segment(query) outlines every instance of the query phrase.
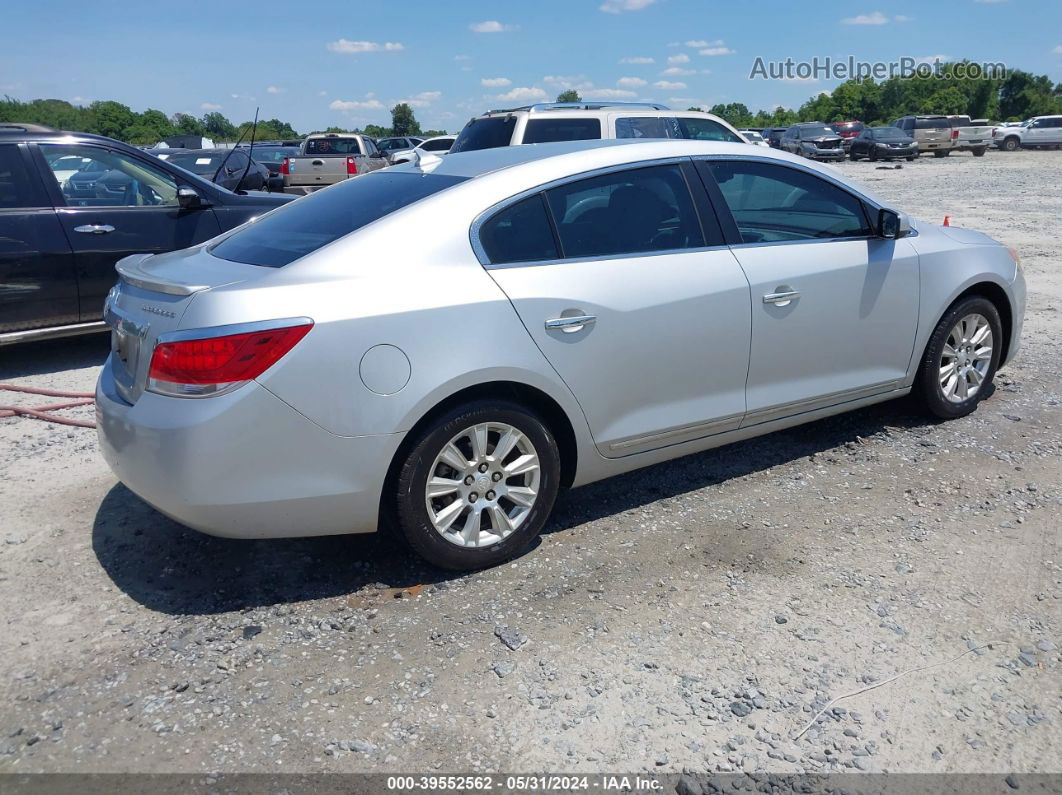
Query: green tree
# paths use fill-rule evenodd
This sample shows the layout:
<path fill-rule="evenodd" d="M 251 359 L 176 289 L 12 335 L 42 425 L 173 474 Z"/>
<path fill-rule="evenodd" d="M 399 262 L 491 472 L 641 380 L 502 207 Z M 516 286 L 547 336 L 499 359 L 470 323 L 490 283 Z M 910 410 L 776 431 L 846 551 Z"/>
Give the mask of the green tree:
<path fill-rule="evenodd" d="M 568 89 L 558 94 L 556 101 L 563 103 L 577 103 L 582 101 L 582 100 L 578 92 L 574 89 Z"/>
<path fill-rule="evenodd" d="M 205 114 L 202 118 L 201 123 L 207 135 L 216 141 L 225 141 L 234 140 L 237 134 L 236 127 L 221 113 L 216 111 Z"/>
<path fill-rule="evenodd" d="M 175 113 L 171 119 L 172 124 L 180 134 L 205 136 L 206 130 L 202 122 L 194 116 L 183 113 Z"/>
<path fill-rule="evenodd" d="M 113 101 L 98 101 L 91 103 L 88 109 L 93 121 L 94 131 L 106 136 L 120 139 L 126 130 L 132 126 L 137 120 L 137 115 L 126 105 Z"/>
<path fill-rule="evenodd" d="M 415 118 L 412 107 L 406 103 L 400 103 L 391 109 L 392 119 L 392 133 L 396 136 L 419 135 L 421 131 L 420 125 Z"/>
<path fill-rule="evenodd" d="M 384 126 L 373 124 L 369 124 L 364 127 L 363 133 L 373 138 L 379 138 L 390 137 L 393 133 L 392 129 L 383 127 Z"/>

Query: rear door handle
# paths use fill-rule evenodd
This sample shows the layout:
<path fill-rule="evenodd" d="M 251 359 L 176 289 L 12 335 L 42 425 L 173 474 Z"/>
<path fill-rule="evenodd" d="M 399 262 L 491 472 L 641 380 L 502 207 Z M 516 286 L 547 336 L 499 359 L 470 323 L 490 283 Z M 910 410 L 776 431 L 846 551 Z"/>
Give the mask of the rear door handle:
<path fill-rule="evenodd" d="M 799 291 L 793 290 L 787 290 L 787 291 L 765 294 L 762 299 L 764 304 L 774 304 L 780 306 L 788 305 L 792 301 L 800 296 Z"/>
<path fill-rule="evenodd" d="M 550 319 L 546 320 L 544 325 L 547 330 L 560 330 L 566 333 L 575 333 L 596 322 L 596 316 L 590 315 L 577 315 Z"/>
<path fill-rule="evenodd" d="M 87 234 L 105 234 L 115 231 L 115 227 L 108 224 L 87 224 L 85 225 L 81 225 L 74 228 L 75 232 Z"/>

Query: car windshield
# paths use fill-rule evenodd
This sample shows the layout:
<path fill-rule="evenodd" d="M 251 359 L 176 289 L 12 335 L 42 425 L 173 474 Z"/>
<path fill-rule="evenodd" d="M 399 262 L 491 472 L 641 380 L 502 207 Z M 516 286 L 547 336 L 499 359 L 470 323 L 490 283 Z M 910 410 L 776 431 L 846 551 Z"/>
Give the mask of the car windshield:
<path fill-rule="evenodd" d="M 873 128 L 868 131 L 869 136 L 877 140 L 893 140 L 897 141 L 908 140 L 909 136 L 900 129 L 892 127 L 883 127 L 881 128 Z"/>
<path fill-rule="evenodd" d="M 862 122 L 856 121 L 851 122 L 843 122 L 830 125 L 838 132 L 844 131 L 845 132 L 860 132 L 866 127 Z"/>
<path fill-rule="evenodd" d="M 227 153 L 183 153 L 179 154 L 171 154 L 166 158 L 167 162 L 199 175 L 213 175 L 220 166 Z"/>
<path fill-rule="evenodd" d="M 812 126 L 799 128 L 799 133 L 802 138 L 808 138 L 824 136 L 835 136 L 836 132 L 830 127 L 824 125 L 822 126 Z"/>
<path fill-rule="evenodd" d="M 762 136 L 758 133 L 753 131 L 745 131 L 743 134 L 749 141 L 754 142 L 762 141 L 763 140 Z"/>
<path fill-rule="evenodd" d="M 209 252 L 220 259 L 268 267 L 281 267 L 373 222 L 426 197 L 462 182 L 468 178 L 386 170 L 369 173 L 299 199 L 241 228 L 212 247 Z"/>
<path fill-rule="evenodd" d="M 449 152 L 453 153 L 471 151 L 508 146 L 511 142 L 513 132 L 515 125 L 515 117 L 508 115 L 504 116 L 495 116 L 471 120 L 461 131 Z"/>

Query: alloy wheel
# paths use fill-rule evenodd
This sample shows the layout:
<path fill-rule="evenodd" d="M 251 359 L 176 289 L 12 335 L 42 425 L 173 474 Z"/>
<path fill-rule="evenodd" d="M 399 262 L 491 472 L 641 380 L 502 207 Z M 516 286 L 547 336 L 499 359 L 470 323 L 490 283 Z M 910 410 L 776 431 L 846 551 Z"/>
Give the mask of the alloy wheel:
<path fill-rule="evenodd" d="M 527 435 L 511 425 L 499 422 L 485 422 L 465 429 L 453 437 L 441 450 L 429 471 L 425 488 L 425 502 L 432 525 L 445 540 L 462 547 L 486 547 L 500 542 L 521 526 L 534 506 L 539 493 L 540 465 L 538 454 Z"/>
<path fill-rule="evenodd" d="M 991 367 L 993 348 L 993 336 L 991 326 L 987 318 L 979 314 L 969 314 L 960 319 L 950 331 L 944 344 L 939 365 L 938 379 L 943 395 L 949 402 L 960 403 L 977 394 Z"/>

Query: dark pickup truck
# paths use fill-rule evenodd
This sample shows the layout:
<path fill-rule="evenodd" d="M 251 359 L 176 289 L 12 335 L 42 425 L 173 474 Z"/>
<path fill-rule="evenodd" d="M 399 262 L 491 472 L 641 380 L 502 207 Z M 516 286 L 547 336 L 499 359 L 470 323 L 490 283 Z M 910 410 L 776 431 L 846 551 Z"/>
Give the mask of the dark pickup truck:
<path fill-rule="evenodd" d="M 196 245 L 295 198 L 284 194 L 234 193 L 128 145 L 97 135 L 61 132 L 37 125 L 0 123 L 0 345 L 107 330 L 101 318 L 105 297 L 117 278 L 113 265 L 123 256 L 141 252 L 161 253 Z"/>

